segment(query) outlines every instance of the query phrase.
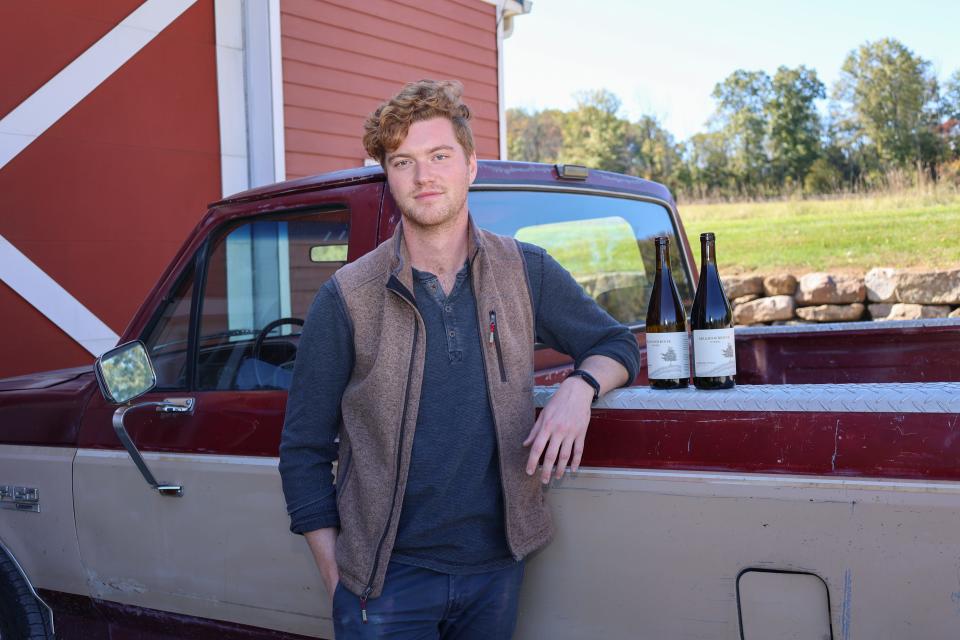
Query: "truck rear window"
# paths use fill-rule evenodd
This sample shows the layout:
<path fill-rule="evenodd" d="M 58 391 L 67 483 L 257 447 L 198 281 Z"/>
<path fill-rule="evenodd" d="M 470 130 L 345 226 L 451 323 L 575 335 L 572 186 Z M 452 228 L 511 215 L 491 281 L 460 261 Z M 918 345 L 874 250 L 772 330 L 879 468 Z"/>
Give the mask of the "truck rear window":
<path fill-rule="evenodd" d="M 669 210 L 661 204 L 632 198 L 556 191 L 490 190 L 473 190 L 469 197 L 470 211 L 479 227 L 542 247 L 567 269 L 586 291 L 617 320 L 629 326 L 643 325 L 655 270 L 655 250 L 652 239 L 664 234 L 671 238 L 671 268 L 685 306 L 691 306 L 693 289 L 681 252 Z"/>

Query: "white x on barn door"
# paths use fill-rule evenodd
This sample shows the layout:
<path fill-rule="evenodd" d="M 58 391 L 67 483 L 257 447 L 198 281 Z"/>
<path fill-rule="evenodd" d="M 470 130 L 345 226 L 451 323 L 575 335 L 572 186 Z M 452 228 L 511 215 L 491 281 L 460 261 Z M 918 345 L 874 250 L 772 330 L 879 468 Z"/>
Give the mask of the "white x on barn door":
<path fill-rule="evenodd" d="M 98 41 L 0 120 L 0 170 L 129 60 L 193 4 L 197 0 L 147 0 Z M 118 337 L 116 333 L 5 238 L 0 235 L 0 279 L 4 282 L 95 357 L 116 344 Z"/>

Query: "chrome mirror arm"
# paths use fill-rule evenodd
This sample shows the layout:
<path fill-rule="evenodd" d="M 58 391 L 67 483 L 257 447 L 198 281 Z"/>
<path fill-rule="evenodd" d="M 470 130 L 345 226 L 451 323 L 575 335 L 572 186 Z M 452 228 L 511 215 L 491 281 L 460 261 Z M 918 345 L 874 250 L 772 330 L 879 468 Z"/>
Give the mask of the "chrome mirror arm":
<path fill-rule="evenodd" d="M 194 398 L 184 398 L 180 399 L 166 399 L 162 401 L 155 401 L 145 402 L 134 405 L 118 407 L 113 415 L 112 424 L 116 434 L 147 483 L 161 495 L 179 497 L 183 496 L 183 489 L 181 485 L 163 484 L 159 483 L 147 465 L 141 454 L 129 435 L 124 425 L 124 416 L 131 411 L 147 407 L 156 407 L 156 411 L 192 414 L 194 406 Z"/>

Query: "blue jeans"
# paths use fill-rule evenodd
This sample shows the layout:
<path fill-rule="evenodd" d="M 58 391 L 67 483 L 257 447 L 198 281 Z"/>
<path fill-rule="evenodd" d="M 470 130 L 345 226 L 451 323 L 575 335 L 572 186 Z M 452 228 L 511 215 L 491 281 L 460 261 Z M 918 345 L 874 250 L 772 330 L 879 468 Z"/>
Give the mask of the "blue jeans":
<path fill-rule="evenodd" d="M 366 601 L 367 623 L 362 623 L 360 598 L 339 583 L 334 593 L 333 614 L 336 640 L 383 638 L 399 640 L 510 640 L 516 625 L 519 592 L 523 576 L 524 562 L 519 562 L 504 569 L 469 575 L 455 575 L 440 573 L 428 569 L 389 562 L 382 596 Z"/>

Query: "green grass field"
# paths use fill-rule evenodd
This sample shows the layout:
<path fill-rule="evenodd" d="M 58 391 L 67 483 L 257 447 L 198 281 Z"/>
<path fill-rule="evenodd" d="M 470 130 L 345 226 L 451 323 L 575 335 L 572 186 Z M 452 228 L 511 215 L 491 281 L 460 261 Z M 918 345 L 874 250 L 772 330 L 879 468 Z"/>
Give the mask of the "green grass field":
<path fill-rule="evenodd" d="M 717 235 L 717 256 L 721 273 L 789 271 L 798 274 L 820 270 L 863 271 L 880 266 L 903 268 L 960 268 L 960 193 L 940 193 L 887 195 L 826 200 L 680 205 L 679 212 L 699 263 L 699 234 L 709 230 Z"/>
<path fill-rule="evenodd" d="M 576 277 L 601 272 L 643 271 L 644 267 L 633 231 L 628 223 L 621 218 L 603 218 L 597 219 L 539 225 L 520 229 L 515 236 L 519 240 L 535 244 L 545 249 Z"/>

